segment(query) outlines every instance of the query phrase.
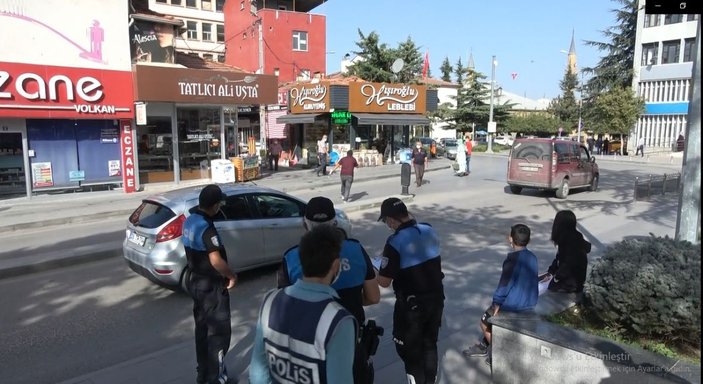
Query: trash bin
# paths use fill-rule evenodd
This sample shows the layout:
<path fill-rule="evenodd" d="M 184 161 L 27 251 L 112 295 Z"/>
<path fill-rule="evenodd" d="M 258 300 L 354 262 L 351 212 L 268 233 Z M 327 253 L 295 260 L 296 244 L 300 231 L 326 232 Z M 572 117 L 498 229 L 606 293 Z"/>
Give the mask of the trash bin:
<path fill-rule="evenodd" d="M 216 159 L 211 161 L 212 182 L 217 183 L 235 183 L 235 171 L 234 164 L 229 160 L 220 159 Z"/>
<path fill-rule="evenodd" d="M 401 194 L 403 195 L 407 195 L 409 194 L 408 190 L 409 184 L 410 186 L 411 174 L 411 167 L 409 163 L 403 163 L 401 166 L 401 179 L 400 177 L 402 190 Z"/>

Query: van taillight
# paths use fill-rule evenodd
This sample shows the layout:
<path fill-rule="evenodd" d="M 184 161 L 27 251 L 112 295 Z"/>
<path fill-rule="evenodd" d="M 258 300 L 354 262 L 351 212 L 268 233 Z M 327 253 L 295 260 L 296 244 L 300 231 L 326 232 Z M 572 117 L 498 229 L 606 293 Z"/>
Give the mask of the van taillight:
<path fill-rule="evenodd" d="M 156 235 L 156 242 L 162 242 L 171 240 L 180 237 L 182 234 L 183 225 L 185 220 L 185 215 L 181 215 L 172 221 L 165 227 Z"/>

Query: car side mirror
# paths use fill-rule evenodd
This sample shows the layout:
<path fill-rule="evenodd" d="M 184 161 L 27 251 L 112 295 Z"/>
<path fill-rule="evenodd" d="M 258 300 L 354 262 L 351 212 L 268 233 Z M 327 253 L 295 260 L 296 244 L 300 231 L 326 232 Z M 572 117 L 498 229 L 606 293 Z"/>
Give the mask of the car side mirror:
<path fill-rule="evenodd" d="M 590 158 L 590 162 L 593 164 L 595 164 L 596 160 L 596 158 L 597 157 L 593 156 Z"/>

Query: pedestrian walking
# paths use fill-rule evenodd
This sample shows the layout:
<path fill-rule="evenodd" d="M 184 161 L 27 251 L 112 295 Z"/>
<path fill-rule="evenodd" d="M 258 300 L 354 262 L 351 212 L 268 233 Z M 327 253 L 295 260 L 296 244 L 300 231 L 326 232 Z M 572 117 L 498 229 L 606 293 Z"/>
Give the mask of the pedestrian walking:
<path fill-rule="evenodd" d="M 643 136 L 639 138 L 637 145 L 635 157 L 636 156 L 640 153 L 642 158 L 644 155 L 644 149 L 645 141 Z"/>
<path fill-rule="evenodd" d="M 461 137 L 457 139 L 457 149 L 456 160 L 458 167 L 456 174 L 456 176 L 467 176 L 466 169 L 466 153 L 464 149 L 466 145 Z"/>
<path fill-rule="evenodd" d="M 429 155 L 423 147 L 421 142 L 417 141 L 412 153 L 412 160 L 415 172 L 415 179 L 417 187 L 421 186 L 423 182 L 424 171 L 428 163 Z"/>
<path fill-rule="evenodd" d="M 605 138 L 602 143 L 602 153 L 606 155 L 610 154 L 609 149 L 609 142 L 608 138 Z"/>
<path fill-rule="evenodd" d="M 339 303 L 355 317 L 360 328 L 361 340 L 356 346 L 354 365 L 354 383 L 359 384 L 373 383 L 373 365 L 370 358 L 375 351 L 368 350 L 370 346 L 378 341 L 378 335 L 383 330 L 377 330 L 374 323 L 370 322 L 364 326 L 365 318 L 364 306 L 376 304 L 380 301 L 380 292 L 375 273 L 371 260 L 367 252 L 358 240 L 349 238 L 344 234 L 340 253 L 341 269 L 338 278 L 330 285 L 337 293 L 339 297 Z M 329 225 L 336 228 L 336 212 L 332 201 L 326 197 L 318 196 L 311 199 L 306 206 L 304 218 L 304 225 L 307 232 L 320 225 Z M 278 288 L 289 286 L 303 278 L 303 274 L 300 254 L 301 250 L 300 246 L 296 246 L 285 252 L 283 260 L 277 274 Z"/>
<path fill-rule="evenodd" d="M 590 137 L 588 137 L 586 141 L 589 153 L 593 154 L 594 146 L 595 145 L 595 141 L 592 136 Z"/>
<path fill-rule="evenodd" d="M 330 176 L 334 173 L 336 169 L 341 168 L 340 172 L 341 186 L 341 197 L 343 202 L 348 202 L 351 188 L 354 177 L 354 170 L 359 166 L 357 160 L 353 156 L 353 151 L 348 149 L 346 156 L 338 160 L 333 168 L 330 172 Z"/>
<path fill-rule="evenodd" d="M 418 223 L 401 200 L 397 198 L 388 198 L 382 203 L 379 221 L 383 221 L 394 233 L 387 238 L 380 261 L 378 280 L 381 287 L 388 287 L 392 284 L 396 299 L 393 316 L 393 338 L 397 353 L 403 362 L 409 383 L 422 384 L 435 383 L 438 363 L 437 344 L 438 334 L 441 323 L 444 303 L 443 276 L 441 262 L 439 237 L 431 225 L 424 223 Z"/>
<path fill-rule="evenodd" d="M 330 285 L 339 277 L 343 266 L 339 256 L 342 249 L 342 233 L 331 225 L 319 225 L 304 234 L 299 243 L 300 265 L 303 277 L 287 288 L 274 290 L 266 295 L 260 310 L 254 338 L 249 374 L 250 384 L 286 383 L 316 383 L 353 384 L 353 364 L 358 325 L 353 315 L 336 301 L 340 297 Z"/>
<path fill-rule="evenodd" d="M 318 160 L 319 164 L 316 170 L 317 176 L 325 175 L 327 174 L 326 169 L 327 164 L 328 148 L 327 135 L 323 135 L 321 139 L 317 143 Z"/>
<path fill-rule="evenodd" d="M 214 225 L 212 219 L 218 212 L 225 197 L 219 186 L 212 184 L 203 188 L 199 195 L 199 206 L 185 221 L 183 227 L 183 241 L 189 270 L 191 271 L 191 277 L 187 285 L 194 302 L 193 309 L 197 365 L 197 384 L 221 384 L 230 382 L 224 362 L 225 355 L 229 349 L 231 335 L 229 290 L 235 286 L 236 277 L 231 271 L 227 261 L 226 251 Z"/>
<path fill-rule="evenodd" d="M 469 172 L 470 174 L 470 162 L 472 153 L 473 145 L 469 134 L 467 133 L 465 137 L 465 141 L 466 141 L 465 145 L 466 151 L 465 149 L 466 159 L 466 174 L 467 176 Z"/>
<path fill-rule="evenodd" d="M 602 146 L 603 142 L 600 136 L 596 139 L 595 144 L 595 149 L 597 154 L 601 154 L 602 152 Z"/>
<path fill-rule="evenodd" d="M 281 145 L 278 140 L 273 140 L 269 148 L 269 169 L 274 171 L 278 171 L 278 163 L 283 149 Z"/>

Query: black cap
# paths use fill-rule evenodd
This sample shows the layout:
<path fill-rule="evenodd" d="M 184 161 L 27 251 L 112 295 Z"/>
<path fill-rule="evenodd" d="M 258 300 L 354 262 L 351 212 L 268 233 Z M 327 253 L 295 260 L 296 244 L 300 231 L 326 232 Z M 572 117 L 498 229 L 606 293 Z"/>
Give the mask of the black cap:
<path fill-rule="evenodd" d="M 379 222 L 387 217 L 397 218 L 408 216 L 408 211 L 406 206 L 403 201 L 395 197 L 391 197 L 384 200 L 381 206 L 381 213 L 378 219 Z"/>
<path fill-rule="evenodd" d="M 316 197 L 313 197 L 308 203 L 305 210 L 305 218 L 311 221 L 316 222 L 326 222 L 331 220 L 335 218 L 336 214 L 333 202 L 329 199 L 325 197 L 320 196 Z"/>
<path fill-rule="evenodd" d="M 204 187 L 201 191 L 199 195 L 199 206 L 206 209 L 212 207 L 217 203 L 225 199 L 226 197 L 221 190 L 220 187 L 214 184 L 211 184 Z"/>

